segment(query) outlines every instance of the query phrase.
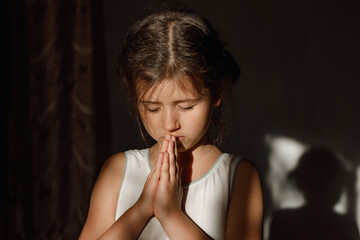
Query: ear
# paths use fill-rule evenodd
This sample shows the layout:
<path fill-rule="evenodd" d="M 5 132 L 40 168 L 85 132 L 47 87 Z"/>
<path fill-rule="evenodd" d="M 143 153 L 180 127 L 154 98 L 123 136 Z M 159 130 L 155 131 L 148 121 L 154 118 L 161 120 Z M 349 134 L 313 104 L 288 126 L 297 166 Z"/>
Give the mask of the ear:
<path fill-rule="evenodd" d="M 218 107 L 219 106 L 221 102 L 221 98 L 219 98 L 215 100 L 213 104 L 214 107 Z"/>

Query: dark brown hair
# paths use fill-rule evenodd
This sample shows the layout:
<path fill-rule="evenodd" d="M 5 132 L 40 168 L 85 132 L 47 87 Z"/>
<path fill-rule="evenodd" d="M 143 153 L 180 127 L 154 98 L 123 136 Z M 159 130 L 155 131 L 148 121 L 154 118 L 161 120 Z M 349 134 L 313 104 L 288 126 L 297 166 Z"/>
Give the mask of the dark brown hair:
<path fill-rule="evenodd" d="M 226 87 L 237 81 L 240 75 L 240 70 L 238 65 L 219 39 L 210 22 L 197 14 L 186 11 L 162 11 L 153 14 L 135 23 L 129 30 L 126 37 L 124 46 L 118 58 L 118 72 L 127 94 L 129 103 L 133 110 L 133 114 L 139 125 L 141 125 L 137 106 L 140 98 L 139 92 L 144 92 L 154 85 L 159 84 L 163 79 L 171 79 L 176 80 L 180 87 L 183 86 L 182 79 L 189 79 L 197 91 L 201 94 L 209 93 L 212 101 L 223 98 L 223 93 Z M 212 125 L 216 127 L 217 133 L 213 140 L 213 144 L 221 144 L 223 132 L 220 123 L 222 120 L 223 108 L 222 104 L 213 110 Z M 140 127 L 140 134 L 143 135 Z"/>

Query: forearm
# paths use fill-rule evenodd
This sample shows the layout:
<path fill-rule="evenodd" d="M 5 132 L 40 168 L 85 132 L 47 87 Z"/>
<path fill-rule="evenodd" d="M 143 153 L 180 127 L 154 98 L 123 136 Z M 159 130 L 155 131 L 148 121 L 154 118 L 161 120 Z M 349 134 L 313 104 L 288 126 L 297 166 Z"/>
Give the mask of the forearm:
<path fill-rule="evenodd" d="M 205 233 L 190 219 L 183 212 L 179 211 L 172 216 L 165 219 L 161 221 L 160 222 L 164 230 L 168 236 L 171 240 L 183 239 L 202 240 L 207 240 L 209 239 Z"/>
<path fill-rule="evenodd" d="M 132 207 L 127 210 L 98 240 L 113 239 L 132 240 L 137 239 L 150 217 L 145 215 L 141 213 L 139 204 L 135 203 Z"/>

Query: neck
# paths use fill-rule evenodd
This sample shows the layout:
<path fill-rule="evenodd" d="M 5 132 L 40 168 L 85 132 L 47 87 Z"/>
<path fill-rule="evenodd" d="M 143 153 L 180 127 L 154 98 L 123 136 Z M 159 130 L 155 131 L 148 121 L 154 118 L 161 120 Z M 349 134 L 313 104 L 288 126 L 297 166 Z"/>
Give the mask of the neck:
<path fill-rule="evenodd" d="M 200 169 L 207 165 L 204 161 L 208 162 L 211 158 L 211 156 L 216 156 L 221 154 L 220 150 L 212 145 L 211 144 L 209 139 L 206 134 L 197 144 L 187 151 L 181 152 L 178 155 L 178 163 L 180 168 L 182 172 L 182 184 L 187 185 L 194 180 L 193 177 L 197 178 L 199 174 L 199 169 Z M 194 176 L 194 170 L 196 169 L 197 172 Z"/>
<path fill-rule="evenodd" d="M 203 147 L 210 144 L 210 141 L 207 135 L 204 135 L 202 139 L 196 144 L 191 148 L 183 152 L 179 152 L 178 155 L 178 160 L 179 164 L 181 164 L 190 160 L 194 160 L 194 156 L 196 156 L 203 151 Z"/>

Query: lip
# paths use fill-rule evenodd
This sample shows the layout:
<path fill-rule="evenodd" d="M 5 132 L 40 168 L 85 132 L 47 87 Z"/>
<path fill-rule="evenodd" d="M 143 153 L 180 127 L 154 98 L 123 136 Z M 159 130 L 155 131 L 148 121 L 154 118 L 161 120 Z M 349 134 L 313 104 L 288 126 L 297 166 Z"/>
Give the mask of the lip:
<path fill-rule="evenodd" d="M 184 136 L 180 136 L 172 135 L 175 136 L 177 142 L 178 142 L 182 141 L 185 137 Z M 164 138 L 166 137 L 161 137 L 162 140 L 166 139 Z"/>
<path fill-rule="evenodd" d="M 182 136 L 175 136 L 177 142 L 180 141 L 181 141 L 186 137 Z"/>

